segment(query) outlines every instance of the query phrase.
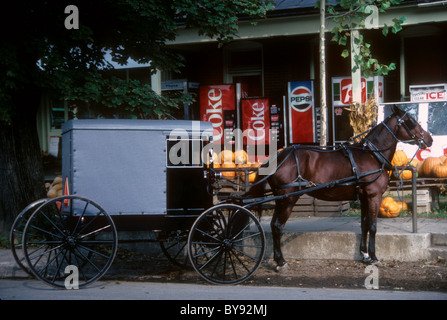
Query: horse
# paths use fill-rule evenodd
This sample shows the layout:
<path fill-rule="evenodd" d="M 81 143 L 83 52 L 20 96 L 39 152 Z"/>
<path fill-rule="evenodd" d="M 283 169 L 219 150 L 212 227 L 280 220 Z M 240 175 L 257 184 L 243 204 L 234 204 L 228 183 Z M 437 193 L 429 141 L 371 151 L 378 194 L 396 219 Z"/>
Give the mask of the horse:
<path fill-rule="evenodd" d="M 273 239 L 273 253 L 277 271 L 287 272 L 287 265 L 281 250 L 281 240 L 282 232 L 295 204 L 303 192 L 315 198 L 328 201 L 361 200 L 361 235 L 360 252 L 365 263 L 374 264 L 379 262 L 375 250 L 376 222 L 383 194 L 386 190 L 389 180 L 389 175 L 386 171 L 393 169 L 391 162 L 398 142 L 415 144 L 424 149 L 432 145 L 434 139 L 409 114 L 394 106 L 393 113 L 382 122 L 371 129 L 359 143 L 344 144 L 330 148 L 321 148 L 306 146 L 293 145 L 286 148 L 276 154 L 278 164 L 275 172 L 267 177 L 258 176 L 248 193 L 253 197 L 258 197 L 264 193 L 265 186 L 268 181 L 276 200 L 274 212 L 271 222 L 271 227 Z M 367 245 L 367 237 L 369 233 L 369 241 Z"/>

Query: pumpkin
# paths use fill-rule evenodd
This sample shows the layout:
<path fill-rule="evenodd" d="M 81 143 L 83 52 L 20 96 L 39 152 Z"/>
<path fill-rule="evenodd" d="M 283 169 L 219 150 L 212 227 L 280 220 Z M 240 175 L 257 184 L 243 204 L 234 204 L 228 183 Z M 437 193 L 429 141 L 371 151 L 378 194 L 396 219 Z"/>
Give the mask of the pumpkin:
<path fill-rule="evenodd" d="M 404 151 L 400 150 L 396 150 L 393 156 L 391 163 L 394 166 L 405 166 L 408 162 L 408 158 Z"/>
<path fill-rule="evenodd" d="M 438 165 L 433 168 L 433 174 L 435 177 L 442 178 L 447 178 L 447 163 L 442 164 L 444 165 Z"/>
<path fill-rule="evenodd" d="M 421 169 L 421 176 L 426 177 L 435 177 L 433 170 L 436 166 L 440 166 L 442 163 L 441 159 L 437 157 L 427 157 L 423 162 Z"/>
<path fill-rule="evenodd" d="M 397 205 L 399 206 L 400 210 L 404 211 L 408 210 L 408 206 L 405 202 L 401 201 L 396 201 Z"/>
<path fill-rule="evenodd" d="M 246 164 L 248 159 L 247 154 L 244 150 L 237 150 L 234 154 L 234 160 L 236 164 Z"/>
<path fill-rule="evenodd" d="M 236 175 L 236 170 L 231 170 L 233 171 L 222 171 L 222 176 L 228 179 L 234 179 Z M 223 163 L 221 166 L 221 168 L 232 168 L 236 169 L 236 164 L 232 162 L 228 163 Z"/>
<path fill-rule="evenodd" d="M 235 157 L 234 153 L 230 150 L 223 150 L 220 154 L 221 161 L 222 165 L 224 163 L 230 163 L 234 161 Z"/>
<path fill-rule="evenodd" d="M 254 182 L 257 174 L 257 170 L 250 170 L 247 172 L 248 176 L 249 182 Z M 239 165 L 238 167 L 243 168 L 253 168 L 254 166 L 254 165 L 250 163 L 246 163 L 246 164 Z M 245 181 L 246 176 L 245 171 L 242 171 L 241 176 L 242 181 L 246 182 Z"/>
<path fill-rule="evenodd" d="M 400 175 L 403 180 L 408 180 L 412 179 L 412 171 L 410 170 L 403 170 Z"/>
<path fill-rule="evenodd" d="M 387 197 L 382 200 L 382 202 L 379 211 L 380 216 L 386 218 L 390 218 L 398 216 L 401 209 L 401 207 L 396 203 L 392 197 Z"/>

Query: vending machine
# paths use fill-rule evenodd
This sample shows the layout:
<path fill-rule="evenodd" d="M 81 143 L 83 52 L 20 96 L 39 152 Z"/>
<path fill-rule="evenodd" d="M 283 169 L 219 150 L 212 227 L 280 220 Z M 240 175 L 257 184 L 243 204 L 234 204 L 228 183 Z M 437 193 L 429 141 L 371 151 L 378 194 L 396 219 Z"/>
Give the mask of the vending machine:
<path fill-rule="evenodd" d="M 296 81 L 292 82 L 288 82 L 288 100 L 287 104 L 288 114 L 288 130 L 289 144 L 306 143 L 313 143 L 317 142 L 317 132 L 319 125 L 316 112 L 314 94 L 314 88 L 313 81 Z"/>
<path fill-rule="evenodd" d="M 225 133 L 225 129 L 235 129 L 237 126 L 236 97 L 235 85 L 204 85 L 199 87 L 200 109 L 200 121 L 207 121 L 212 123 L 213 131 L 213 139 L 214 143 L 224 144 L 226 140 Z M 231 130 L 226 132 L 231 132 Z"/>
<path fill-rule="evenodd" d="M 352 101 L 352 81 L 351 77 L 332 77 L 332 109 L 333 139 L 335 143 L 345 142 L 346 141 L 353 136 L 353 130 L 350 124 L 349 117 L 350 113 L 347 109 L 350 105 Z M 383 103 L 383 76 L 377 76 L 375 77 L 361 78 L 361 85 L 362 91 L 361 98 L 361 102 L 363 105 L 372 94 L 375 98 L 376 103 Z"/>

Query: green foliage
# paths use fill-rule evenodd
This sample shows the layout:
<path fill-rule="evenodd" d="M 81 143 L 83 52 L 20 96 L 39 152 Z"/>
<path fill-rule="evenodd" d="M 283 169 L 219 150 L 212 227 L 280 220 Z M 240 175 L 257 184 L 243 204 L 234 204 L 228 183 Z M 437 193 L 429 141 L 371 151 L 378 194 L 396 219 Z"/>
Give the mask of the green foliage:
<path fill-rule="evenodd" d="M 331 31 L 333 35 L 331 40 L 342 46 L 347 46 L 353 29 L 361 29 L 365 27 L 365 21 L 371 13 L 366 8 L 371 5 L 375 5 L 379 9 L 379 14 L 385 12 L 392 5 L 398 5 L 405 0 L 338 0 L 333 4 L 329 5 L 327 10 L 328 16 L 336 25 Z M 377 59 L 373 57 L 372 52 L 371 44 L 367 42 L 361 34 L 359 38 L 354 40 L 359 49 L 359 53 L 354 56 L 355 65 L 352 71 L 356 71 L 360 67 L 364 76 L 386 75 L 391 71 L 396 69 L 395 63 L 385 64 L 380 63 Z M 406 19 L 406 17 L 392 19 L 393 23 L 391 30 L 394 34 L 402 30 L 402 24 Z M 343 49 L 341 56 L 344 58 L 350 57 L 351 53 L 350 49 Z M 384 36 L 388 35 L 390 27 L 385 24 L 382 30 Z M 317 6 L 320 6 L 318 0 Z"/>
<path fill-rule="evenodd" d="M 151 62 L 151 73 L 158 69 L 179 72 L 183 65 L 182 57 L 170 49 L 166 43 L 175 39 L 178 27 L 197 28 L 199 34 L 217 39 L 222 42 L 234 39 L 237 35 L 239 18 L 245 17 L 254 23 L 258 19 L 265 17 L 266 11 L 273 8 L 273 0 L 244 0 L 232 1 L 210 0 L 178 0 L 174 1 L 156 0 L 140 0 L 50 1 L 18 0 L 12 2 L 8 9 L 8 19 L 2 19 L 0 29 L 2 41 L 0 49 L 0 121 L 9 122 L 14 114 L 20 114 L 22 106 L 15 106 L 14 96 L 31 88 L 52 93 L 58 97 L 62 97 L 74 102 L 79 101 L 102 104 L 112 108 L 123 107 L 139 116 L 151 117 L 167 113 L 182 101 L 191 101 L 191 96 L 164 98 L 156 96 L 149 85 L 134 81 L 128 82 L 106 76 L 111 67 L 104 58 L 106 52 L 111 52 L 112 60 L 123 65 L 131 58 L 140 63 Z M 74 3 L 79 11 L 79 29 L 65 29 L 64 22 L 68 15 L 64 11 L 65 7 Z"/>

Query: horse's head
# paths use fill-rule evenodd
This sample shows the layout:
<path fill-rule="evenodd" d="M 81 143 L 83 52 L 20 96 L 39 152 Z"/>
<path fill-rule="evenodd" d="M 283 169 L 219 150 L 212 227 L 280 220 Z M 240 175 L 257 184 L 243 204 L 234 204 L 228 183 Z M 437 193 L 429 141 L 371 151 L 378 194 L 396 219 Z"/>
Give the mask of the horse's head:
<path fill-rule="evenodd" d="M 406 112 L 400 109 L 394 105 L 393 109 L 394 115 L 397 120 L 397 126 L 396 137 L 400 140 L 407 143 L 420 145 L 418 146 L 423 149 L 431 146 L 433 142 L 431 135 L 423 129 L 421 125 L 412 117 Z"/>

